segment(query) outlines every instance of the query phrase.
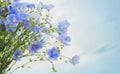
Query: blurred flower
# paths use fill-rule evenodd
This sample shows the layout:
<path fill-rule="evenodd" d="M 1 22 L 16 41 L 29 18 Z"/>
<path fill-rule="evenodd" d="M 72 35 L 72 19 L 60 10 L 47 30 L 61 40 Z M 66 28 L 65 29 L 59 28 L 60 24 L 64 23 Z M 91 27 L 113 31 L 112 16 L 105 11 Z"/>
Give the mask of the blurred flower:
<path fill-rule="evenodd" d="M 27 4 L 27 7 L 30 8 L 35 8 L 35 5 L 33 4 Z"/>
<path fill-rule="evenodd" d="M 40 17 L 39 14 L 32 13 L 28 13 L 29 18 L 31 18 L 34 22 L 38 22 Z"/>
<path fill-rule="evenodd" d="M 58 25 L 58 30 L 59 34 L 63 34 L 66 33 L 69 26 L 70 25 L 68 21 L 66 20 L 59 22 Z"/>
<path fill-rule="evenodd" d="M 43 8 L 47 10 L 49 10 L 53 8 L 55 6 L 51 4 L 47 5 L 46 5 L 41 2 L 39 2 L 37 6 L 37 10 L 39 11 L 43 10 L 41 9 Z"/>
<path fill-rule="evenodd" d="M 65 35 L 67 34 L 61 34 L 63 35 L 59 35 L 59 38 L 58 36 L 59 41 L 65 45 L 70 45 L 67 43 L 71 41 L 71 40 L 70 36 Z"/>
<path fill-rule="evenodd" d="M 53 8 L 55 6 L 51 4 L 47 5 L 43 5 L 43 8 L 49 10 Z"/>
<path fill-rule="evenodd" d="M 41 11 L 43 7 L 43 3 L 41 2 L 39 2 L 36 9 L 39 11 Z"/>
<path fill-rule="evenodd" d="M 7 32 L 12 32 L 16 31 L 16 28 L 14 26 L 7 23 L 5 25 Z"/>
<path fill-rule="evenodd" d="M 51 59 L 57 59 L 60 55 L 60 53 L 59 53 L 57 48 L 53 47 L 54 48 L 49 49 L 47 53 Z"/>
<path fill-rule="evenodd" d="M 22 21 L 23 23 L 24 28 L 26 28 L 30 29 L 30 21 L 28 20 L 24 20 Z"/>
<path fill-rule="evenodd" d="M 20 1 L 22 0 L 14 0 L 14 2 Z"/>
<path fill-rule="evenodd" d="M 9 15 L 10 14 L 16 14 L 20 12 L 18 11 L 22 11 L 19 9 L 23 8 L 26 8 L 28 3 L 24 2 L 20 2 L 19 1 L 15 2 L 15 3 L 8 6 Z M 22 10 L 23 10 L 24 9 L 22 9 Z"/>
<path fill-rule="evenodd" d="M 20 17 L 21 21 L 28 20 L 29 18 L 28 14 L 21 12 L 20 12 L 16 14 Z"/>
<path fill-rule="evenodd" d="M 40 32 L 40 28 L 36 26 L 37 27 L 32 27 L 31 30 L 35 32 L 33 33 L 39 33 Z"/>
<path fill-rule="evenodd" d="M 4 20 L 0 19 L 0 25 L 4 22 L 2 21 Z"/>
<path fill-rule="evenodd" d="M 39 49 L 42 49 L 43 48 L 43 44 L 38 42 L 33 42 L 29 47 L 29 51 L 32 53 L 37 53 Z"/>
<path fill-rule="evenodd" d="M 75 57 L 74 55 L 70 61 L 70 63 L 72 63 L 74 65 L 78 64 L 80 59 L 81 58 L 77 55 L 75 55 Z"/>
<path fill-rule="evenodd" d="M 13 7 L 17 9 L 22 8 L 26 8 L 28 3 L 26 2 L 20 2 L 18 1 L 14 3 L 13 6 Z"/>
<path fill-rule="evenodd" d="M 9 7 L 8 5 L 8 10 L 10 14 L 14 14 L 18 12 L 17 11 L 11 4 Z"/>
<path fill-rule="evenodd" d="M 13 25 L 13 26 L 18 24 L 20 21 L 20 17 L 16 14 L 9 14 L 7 17 L 7 22 L 12 25 Z"/>
<path fill-rule="evenodd" d="M 14 55 L 13 55 L 15 60 L 18 61 L 20 60 L 23 54 L 24 53 L 20 50 L 16 50 L 14 53 Z"/>

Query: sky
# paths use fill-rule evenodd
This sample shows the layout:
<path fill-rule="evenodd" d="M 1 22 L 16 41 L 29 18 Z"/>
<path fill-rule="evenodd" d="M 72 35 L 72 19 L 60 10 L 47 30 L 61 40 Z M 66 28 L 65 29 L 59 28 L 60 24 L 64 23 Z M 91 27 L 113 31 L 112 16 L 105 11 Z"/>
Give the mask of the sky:
<path fill-rule="evenodd" d="M 55 23 L 61 20 L 66 19 L 71 23 L 71 25 L 69 29 L 69 35 L 70 35 L 72 39 L 71 46 L 66 48 L 63 52 L 66 56 L 70 56 L 70 57 L 76 54 L 80 55 L 80 62 L 78 65 L 74 66 L 70 64 L 67 64 L 56 62 L 56 67 L 58 71 L 55 73 L 50 71 L 50 65 L 48 62 L 34 63 L 31 64 L 32 68 L 30 69 L 21 69 L 14 72 L 13 74 L 120 74 L 120 29 L 120 0 L 40 0 L 43 2 L 48 3 L 52 3 L 55 7 L 51 12 L 51 13 L 54 17 L 55 21 Z M 26 1 L 38 3 L 40 1 L 38 0 L 23 0 Z"/>

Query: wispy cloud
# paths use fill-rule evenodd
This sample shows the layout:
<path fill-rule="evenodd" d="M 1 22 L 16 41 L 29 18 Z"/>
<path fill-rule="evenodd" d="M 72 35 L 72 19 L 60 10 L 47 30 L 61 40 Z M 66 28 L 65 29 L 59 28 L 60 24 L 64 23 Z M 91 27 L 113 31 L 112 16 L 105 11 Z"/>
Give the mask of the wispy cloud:
<path fill-rule="evenodd" d="M 115 43 L 110 43 L 102 46 L 94 50 L 96 51 L 92 52 L 95 54 L 99 54 L 106 53 L 110 51 L 114 51 L 118 49 L 119 49 L 119 44 L 120 42 L 118 41 Z"/>

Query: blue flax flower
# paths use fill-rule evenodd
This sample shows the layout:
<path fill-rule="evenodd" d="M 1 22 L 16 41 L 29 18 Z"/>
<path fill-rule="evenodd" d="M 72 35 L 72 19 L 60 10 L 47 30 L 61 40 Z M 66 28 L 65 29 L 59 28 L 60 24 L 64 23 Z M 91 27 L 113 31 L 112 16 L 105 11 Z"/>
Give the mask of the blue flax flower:
<path fill-rule="evenodd" d="M 13 25 L 13 26 L 18 24 L 20 21 L 20 17 L 16 14 L 9 14 L 7 17 L 7 22 L 12 25 Z"/>
<path fill-rule="evenodd" d="M 61 34 L 63 35 L 59 35 L 58 40 L 65 45 L 70 45 L 67 43 L 71 41 L 71 40 L 70 36 L 65 35 L 67 34 Z"/>
<path fill-rule="evenodd" d="M 20 9 L 23 8 L 27 7 L 27 5 L 28 3 L 16 1 L 14 4 L 8 6 L 9 15 L 10 14 L 15 14 L 19 13 Z"/>
<path fill-rule="evenodd" d="M 80 59 L 81 58 L 77 55 L 75 55 L 75 57 L 74 55 L 70 61 L 70 63 L 72 63 L 74 65 L 78 64 Z"/>
<path fill-rule="evenodd" d="M 69 23 L 67 20 L 65 20 L 58 23 L 58 32 L 59 34 L 63 34 L 67 33 L 68 28 L 70 24 Z"/>
<path fill-rule="evenodd" d="M 8 5 L 8 10 L 9 14 L 15 14 L 19 11 L 16 9 L 17 8 L 12 5 L 10 5 L 9 7 Z"/>
<path fill-rule="evenodd" d="M 19 61 L 21 58 L 23 54 L 24 53 L 20 50 L 17 50 L 15 51 L 13 56 L 16 61 Z"/>
<path fill-rule="evenodd" d="M 43 48 L 43 44 L 38 42 L 34 42 L 30 45 L 29 50 L 32 54 L 33 52 L 33 54 L 38 52 L 38 50 Z"/>
<path fill-rule="evenodd" d="M 52 47 L 54 48 L 49 49 L 47 53 L 51 59 L 57 59 L 60 55 L 60 53 L 59 53 L 57 48 L 56 47 Z"/>

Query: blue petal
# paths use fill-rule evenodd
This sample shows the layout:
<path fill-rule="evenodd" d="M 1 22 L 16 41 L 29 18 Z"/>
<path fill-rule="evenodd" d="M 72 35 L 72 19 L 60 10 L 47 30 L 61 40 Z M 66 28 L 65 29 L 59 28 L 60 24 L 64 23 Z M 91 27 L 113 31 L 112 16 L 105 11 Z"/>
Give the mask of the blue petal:
<path fill-rule="evenodd" d="M 23 55 L 23 52 L 21 50 L 17 50 L 13 53 L 15 54 L 13 55 L 15 60 L 18 61 L 20 60 L 22 55 Z"/>
<path fill-rule="evenodd" d="M 59 53 L 57 48 L 53 47 L 54 48 L 49 49 L 47 53 L 51 59 L 57 59 L 60 55 L 60 53 Z"/>

